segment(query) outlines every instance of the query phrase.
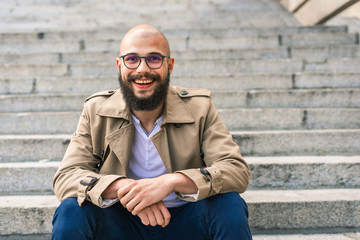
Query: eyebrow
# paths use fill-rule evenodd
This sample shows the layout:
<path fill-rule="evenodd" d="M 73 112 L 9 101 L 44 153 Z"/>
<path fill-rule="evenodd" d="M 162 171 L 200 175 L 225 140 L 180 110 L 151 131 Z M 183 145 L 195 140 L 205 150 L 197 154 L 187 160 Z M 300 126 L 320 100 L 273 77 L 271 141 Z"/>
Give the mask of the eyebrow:
<path fill-rule="evenodd" d="M 165 55 L 159 52 L 151 52 L 146 56 L 158 54 L 161 55 Z M 135 55 L 140 56 L 136 53 L 126 53 L 128 54 L 124 54 L 123 56 L 128 55 Z"/>

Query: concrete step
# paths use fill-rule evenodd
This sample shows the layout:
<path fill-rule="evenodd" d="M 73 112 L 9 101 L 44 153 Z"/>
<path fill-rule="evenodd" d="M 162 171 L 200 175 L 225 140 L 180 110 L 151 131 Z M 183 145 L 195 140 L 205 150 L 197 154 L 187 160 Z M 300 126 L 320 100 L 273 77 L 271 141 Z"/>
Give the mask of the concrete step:
<path fill-rule="evenodd" d="M 348 73 L 350 74 L 344 73 L 345 74 L 339 73 L 332 73 L 327 72 L 323 73 L 301 73 L 295 74 L 293 78 L 294 88 L 299 88 L 297 89 L 304 88 L 335 88 L 348 87 L 355 88 L 360 87 L 360 81 L 358 73 Z"/>
<path fill-rule="evenodd" d="M 248 191 L 242 195 L 249 205 L 249 222 L 253 231 L 261 231 L 273 229 L 280 229 L 284 230 L 288 229 L 303 231 L 321 229 L 347 228 L 352 229 L 359 229 L 360 223 L 359 217 L 360 193 L 360 189 L 328 189 L 326 190 L 270 190 Z"/>
<path fill-rule="evenodd" d="M 219 109 L 220 116 L 229 130 L 279 130 L 334 129 L 355 129 L 360 128 L 360 108 L 309 108 L 305 109 L 299 108 L 236 108 L 234 109 Z M 71 133 L 75 131 L 81 112 L 76 111 L 74 112 L 35 112 L 13 113 L 0 113 L 0 134 L 54 134 Z"/>
<path fill-rule="evenodd" d="M 0 236 L 17 234 L 21 235 L 38 234 L 47 234 L 51 233 L 52 227 L 52 217 L 55 210 L 59 203 L 55 196 L 28 196 L 0 196 Z"/>
<path fill-rule="evenodd" d="M 251 172 L 251 178 L 249 188 L 253 190 L 276 189 L 289 189 L 293 190 L 298 189 L 312 189 L 359 188 L 360 181 L 360 177 L 358 173 L 360 169 L 360 156 L 285 156 L 281 157 L 246 157 L 245 159 L 249 164 Z"/>
<path fill-rule="evenodd" d="M 7 106 L 3 106 L 0 111 L 3 112 L 27 112 L 50 111 L 81 111 L 84 101 L 90 94 L 27 94 L 25 95 L 1 95 L 0 100 L 1 104 L 6 104 Z"/>
<path fill-rule="evenodd" d="M 274 13 L 263 9 L 252 9 L 246 12 L 241 10 L 237 11 L 228 7 L 224 8 L 224 4 L 216 6 L 208 4 L 201 6 L 187 6 L 188 4 L 176 7 L 173 2 L 165 4 L 170 6 L 165 11 L 154 4 L 142 6 L 142 10 L 138 9 L 127 9 L 127 11 L 122 11 L 115 7 L 106 10 L 106 12 L 102 11 L 91 11 L 87 3 L 88 12 L 84 13 L 77 10 L 71 6 L 71 12 L 65 12 L 58 8 L 53 10 L 58 12 L 46 12 L 46 9 L 52 6 L 42 6 L 43 14 L 31 13 L 31 9 L 36 10 L 35 5 L 21 6 L 30 12 L 23 12 L 21 17 L 18 11 L 19 7 L 6 19 L 3 15 L 1 19 L 10 24 L 16 23 L 23 24 L 26 19 L 28 23 L 53 25 L 58 24 L 61 30 L 66 30 L 63 23 L 69 23 L 68 17 L 78 22 L 81 27 L 75 25 L 75 29 L 81 29 L 83 30 L 90 28 L 83 25 L 87 19 L 91 25 L 95 23 L 92 14 L 96 14 L 99 19 L 97 23 L 98 27 L 109 26 L 113 27 L 116 25 L 109 25 L 109 20 L 117 12 L 119 17 L 113 20 L 114 24 L 125 24 L 129 26 L 131 22 L 135 25 L 141 22 L 149 21 L 159 25 L 169 27 L 171 23 L 177 26 L 186 26 L 186 24 L 197 23 L 201 25 L 207 23 L 232 22 L 237 22 L 241 25 L 248 25 L 255 22 L 255 19 L 245 19 L 252 13 L 254 17 L 258 17 L 262 20 L 274 20 L 272 24 L 265 24 L 270 26 L 283 25 L 281 19 L 275 19 Z M 53 19 L 46 21 L 51 13 L 58 19 Z M 145 8 L 152 13 L 146 12 L 140 13 Z M 124 29 L 124 26 L 119 25 L 120 30 Z M 122 9 L 127 8 L 122 2 Z M 74 29 L 71 25 L 68 29 Z M 212 14 L 207 17 L 206 14 Z M 125 21 L 131 18 L 131 21 Z M 233 7 L 237 7 L 234 3 Z"/>
<path fill-rule="evenodd" d="M 180 75 L 171 77 L 171 83 L 174 85 L 193 88 L 206 88 L 213 91 L 230 90 L 281 89 L 327 88 L 360 88 L 360 81 L 358 73 L 298 73 L 294 74 L 288 73 L 248 74 L 239 74 L 213 75 Z M 59 77 L 11 77 L 9 78 L 0 76 L 0 94 L 19 94 L 42 93 L 86 93 L 90 94 L 105 89 L 115 89 L 119 87 L 118 80 L 114 77 L 73 77 L 69 76 Z"/>
<path fill-rule="evenodd" d="M 239 145 L 244 156 L 276 156 L 329 155 L 356 155 L 360 154 L 360 129 L 342 129 L 340 130 L 300 130 L 266 131 L 232 131 L 231 133 L 235 142 Z M 0 135 L 0 162 L 15 162 L 36 161 L 45 159 L 54 161 L 61 160 L 69 143 L 71 134 L 54 134 L 52 135 Z"/>
<path fill-rule="evenodd" d="M 291 131 L 287 130 L 281 131 L 231 131 L 234 140 L 240 147 L 241 151 L 244 156 L 292 156 L 315 155 L 355 155 L 360 153 L 360 130 L 356 129 L 352 130 L 295 130 Z"/>
<path fill-rule="evenodd" d="M 108 20 L 110 16 L 114 16 L 115 13 L 118 13 L 118 19 L 112 19 L 116 22 L 122 21 L 132 16 L 132 21 L 141 20 L 148 20 L 151 15 L 149 12 L 150 11 L 161 19 L 165 19 L 169 18 L 172 12 L 177 19 L 179 12 L 185 13 L 184 18 L 190 17 L 197 13 L 202 16 L 208 12 L 212 12 L 221 14 L 223 11 L 227 11 L 235 15 L 235 13 L 244 14 L 251 12 L 255 14 L 258 13 L 266 13 L 270 14 L 269 8 L 265 4 L 261 5 L 261 1 L 247 1 L 242 3 L 235 1 L 219 3 L 209 2 L 198 2 L 197 4 L 187 1 L 165 2 L 167 1 L 155 1 L 151 4 L 145 1 L 140 1 L 138 6 L 132 2 L 124 2 L 104 1 L 100 3 L 96 2 L 90 3 L 72 1 L 72 2 L 61 3 L 59 2 L 54 4 L 50 3 L 32 3 L 21 2 L 21 4 L 8 3 L 3 4 L 3 18 L 13 16 L 6 19 L 10 22 L 16 20 L 21 23 L 20 17 L 27 18 L 22 20 L 28 20 L 34 22 L 49 20 L 47 22 L 57 22 L 65 17 L 70 17 L 77 20 L 81 20 L 82 24 L 87 18 L 90 22 L 93 18 L 92 14 L 96 14 L 99 18 L 106 18 L 103 20 L 98 19 L 98 23 Z M 47 19 L 52 13 L 59 19 Z M 38 14 L 38 10 L 42 10 L 42 14 Z M 135 8 L 142 5 L 142 9 Z M 208 19 L 213 18 L 210 15 Z M 12 9 L 14 11 L 8 11 Z M 154 16 L 152 19 L 156 19 Z M 233 8 L 231 8 L 230 3 Z"/>
<path fill-rule="evenodd" d="M 267 6 L 268 2 L 257 1 L 253 1 L 253 4 L 237 2 L 214 4 L 215 3 L 195 4 L 193 2 L 180 4 L 173 2 L 156 4 L 147 2 L 141 5 L 141 9 L 138 8 L 138 3 L 134 3 L 124 4 L 123 2 L 109 3 L 102 1 L 100 7 L 98 3 L 90 4 L 79 3 L 57 4 L 51 5 L 21 4 L 14 7 L 14 4 L 8 5 L 4 5 L 1 14 L 1 23 L 0 27 L 6 31 L 32 30 L 36 29 L 47 30 L 56 28 L 62 30 L 71 29 L 75 30 L 80 29 L 96 29 L 96 27 L 112 27 L 117 26 L 128 27 L 144 22 L 165 27 L 184 27 L 191 28 L 195 22 L 199 26 L 209 23 L 213 26 L 220 26 L 228 21 L 227 27 L 236 26 L 267 26 L 271 27 L 276 26 L 299 25 L 290 14 L 285 11 L 275 11 Z M 222 12 L 229 13 L 222 18 L 217 18 L 216 14 L 221 14 Z M 239 21 L 232 21 L 235 19 Z M 74 22 L 78 24 L 71 24 Z"/>
<path fill-rule="evenodd" d="M 339 230 L 335 231 L 336 233 L 330 232 L 332 233 L 310 233 L 306 230 L 301 234 L 263 234 L 253 235 L 253 240 L 349 240 L 360 239 L 360 231 L 355 229 L 352 233 L 350 230 L 346 230 L 343 232 Z"/>
<path fill-rule="evenodd" d="M 132 21 L 139 19 L 146 20 L 150 15 L 149 11 L 153 11 L 152 13 L 156 15 L 161 19 L 170 17 L 172 12 L 176 18 L 179 12 L 184 13 L 184 18 L 190 17 L 197 13 L 201 16 L 208 12 L 212 12 L 220 14 L 225 11 L 232 13 L 232 15 L 239 14 L 246 14 L 250 12 L 254 14 L 259 13 L 266 13 L 271 14 L 269 7 L 265 4 L 261 4 L 261 1 L 243 1 L 209 2 L 211 1 L 194 3 L 190 1 L 178 1 L 174 2 L 158 1 L 151 3 L 144 1 L 140 1 L 138 6 L 132 2 L 128 2 L 104 1 L 100 3 L 96 2 L 89 3 L 72 1 L 67 3 L 32 3 L 21 2 L 21 4 L 7 3 L 3 3 L 4 7 L 2 12 L 4 17 L 13 13 L 13 18 L 8 20 L 18 20 L 19 17 L 25 16 L 34 21 L 47 19 L 51 13 L 60 18 L 67 16 L 76 19 L 85 20 L 86 14 L 90 21 L 92 14 L 96 13 L 98 17 L 107 19 L 115 13 L 119 13 L 118 18 L 113 22 L 121 21 L 132 16 Z M 43 10 L 42 16 L 36 11 Z M 11 12 L 6 10 L 18 7 Z M 60 19 L 50 19 L 49 21 L 55 21 Z M 136 7 L 141 6 L 143 7 L 140 9 Z M 212 15 L 207 18 L 211 19 Z M 83 11 L 85 7 L 87 11 Z"/>
<path fill-rule="evenodd" d="M 65 152 L 70 141 L 71 135 L 59 134 L 57 135 L 0 135 L 0 162 L 18 162 L 45 160 L 61 160 Z"/>
<path fill-rule="evenodd" d="M 227 60 L 223 59 L 213 60 L 197 60 L 177 61 L 174 69 L 173 76 L 188 75 L 210 75 L 248 73 L 285 73 L 308 72 L 350 73 L 360 73 L 360 68 L 358 68 L 360 62 L 360 58 L 343 58 L 339 59 L 327 59 L 316 62 L 306 62 L 299 59 L 273 59 Z M 53 64 L 34 64 L 18 65 L 14 64 L 8 65 L 0 65 L 0 71 L 2 74 L 3 78 L 20 77 L 50 77 L 73 76 L 78 77 L 83 76 L 104 77 L 108 76 L 117 77 L 118 72 L 114 62 L 108 62 L 106 63 L 81 63 L 67 64 L 63 63 Z"/>
<path fill-rule="evenodd" d="M 249 73 L 277 73 L 281 72 L 286 73 L 302 72 L 307 65 L 302 60 L 280 59 L 266 59 L 262 60 L 199 60 L 177 61 L 173 72 L 174 76 L 179 76 L 183 74 L 191 75 L 204 74 L 226 74 Z M 117 77 L 118 72 L 114 61 L 105 63 L 81 63 L 67 64 L 63 63 L 53 64 L 41 64 L 13 65 L 0 65 L 0 71 L 3 77 L 29 77 L 33 76 L 40 77 L 50 76 L 54 77 L 69 76 L 83 77 L 86 76 L 102 77 L 107 76 Z M 333 62 L 338 64 L 338 69 L 345 69 L 341 72 L 358 72 L 356 64 L 358 62 L 355 58 L 354 63 L 347 61 L 346 62 L 350 66 L 344 66 L 343 59 L 338 60 Z M 316 64 L 321 64 L 321 67 L 326 67 L 326 63 L 320 62 L 322 63 L 313 63 L 310 69 L 311 72 L 316 72 Z M 340 72 L 339 70 L 335 72 Z"/>
<path fill-rule="evenodd" d="M 282 36 L 281 35 L 279 41 L 280 45 L 291 46 L 323 46 L 343 44 L 359 44 L 359 34 L 355 33 L 303 33 L 299 34 L 294 34 Z"/>
<path fill-rule="evenodd" d="M 315 46 L 298 47 L 294 47 L 288 48 L 289 50 L 289 57 L 294 58 L 305 59 L 309 61 L 312 61 L 317 59 L 321 59 L 344 58 L 359 58 L 360 56 L 360 49 L 359 45 L 355 44 L 353 45 L 335 45 L 321 46 L 313 47 Z"/>
<path fill-rule="evenodd" d="M 45 64 L 68 63 L 82 63 L 101 62 L 110 63 L 115 61 L 119 54 L 118 49 L 115 51 L 88 51 L 66 52 L 27 53 L 8 53 L 0 54 L 0 64 Z M 175 58 L 176 61 L 181 60 L 181 61 L 201 59 L 266 59 L 289 58 L 289 50 L 285 47 L 279 47 L 277 48 L 247 49 L 218 49 L 196 50 L 176 50 L 172 51 L 171 56 Z"/>
<path fill-rule="evenodd" d="M 291 107 L 296 108 L 301 107 L 310 108 L 327 107 L 331 108 L 340 107 L 358 107 L 360 104 L 359 96 L 360 92 L 356 89 L 299 89 L 297 90 L 265 90 L 235 91 L 221 91 L 213 93 L 213 103 L 219 108 L 234 108 L 238 107 L 263 108 L 283 108 L 281 107 L 289 108 Z"/>
<path fill-rule="evenodd" d="M 240 109 L 219 109 L 220 115 L 229 130 L 277 130 L 324 129 L 355 129 L 360 128 L 360 109 L 354 108 L 353 109 L 347 108 L 324 108 L 320 109 L 314 108 L 309 109 L 291 108 L 252 108 L 250 109 L 242 108 Z"/>
<path fill-rule="evenodd" d="M 287 190 L 247 191 L 242 195 L 247 202 L 249 207 L 249 221 L 252 232 L 267 231 L 271 232 L 275 229 L 298 231 L 322 229 L 328 230 L 334 228 L 343 228 L 354 229 L 360 226 L 359 216 L 360 196 L 360 190 L 356 189 L 329 189 L 327 190 Z M 54 196 L 0 196 L 0 229 L 1 235 L 18 234 L 47 234 L 51 233 L 51 224 L 52 216 L 59 203 Z M 27 219 L 32 219 L 32 221 L 27 221 Z"/>
<path fill-rule="evenodd" d="M 0 174 L 4 180 L 0 185 L 0 196 L 13 195 L 53 195 L 52 185 L 52 181 L 60 162 L 37 161 L 39 162 L 4 163 L 0 163 Z"/>
<path fill-rule="evenodd" d="M 210 26 L 204 26 L 200 27 L 195 25 L 190 28 L 176 28 L 172 27 L 168 28 L 160 27 L 166 36 L 201 36 L 205 35 L 218 36 L 229 36 L 233 35 L 242 36 L 254 36 L 258 35 L 265 36 L 284 36 L 293 34 L 312 33 L 347 33 L 347 26 L 313 26 L 309 27 L 305 26 L 292 26 L 270 27 L 244 27 L 238 26 L 231 28 L 225 26 L 218 28 L 214 28 Z M 18 32 L 0 32 L 0 40 L 7 42 L 18 41 L 22 42 L 33 41 L 37 41 L 43 39 L 55 41 L 62 40 L 70 40 L 75 41 L 81 39 L 106 40 L 119 38 L 125 34 L 128 29 L 122 26 L 117 26 L 110 28 L 98 27 L 97 29 L 90 31 L 81 30 L 75 31 L 68 29 L 64 31 L 57 30 L 47 31 L 32 31 L 28 32 L 24 31 Z"/>
<path fill-rule="evenodd" d="M 141 3 L 108 1 L 94 2 L 89 3 L 70 1 L 51 4 L 46 2 L 38 3 L 23 3 L 19 4 L 11 3 L 7 3 L 2 6 L 1 17 L 1 28 L 7 31 L 15 31 L 21 29 L 55 29 L 90 29 L 97 28 L 101 26 L 125 26 L 124 22 L 128 26 L 143 22 L 168 26 L 172 24 L 183 25 L 187 18 L 193 14 L 197 16 L 201 19 L 200 23 L 207 23 L 211 18 L 221 22 L 221 18 L 213 17 L 214 13 L 228 12 L 230 16 L 243 16 L 244 20 L 236 23 L 249 26 L 260 25 L 266 25 L 270 26 L 295 24 L 299 25 L 294 18 L 276 3 L 259 1 L 227 1 L 222 2 L 216 1 L 198 2 L 194 3 L 190 1 L 171 2 L 157 1 L 151 3 L 142 1 Z M 183 21 L 173 22 L 171 17 L 181 12 Z M 131 21 L 128 20 L 131 13 Z M 256 16 L 258 17 L 252 18 L 248 16 Z"/>
<path fill-rule="evenodd" d="M 354 58 L 356 59 L 348 58 L 343 58 L 343 59 L 339 61 L 338 59 L 327 59 L 321 62 L 311 63 L 312 62 L 305 64 L 304 69 L 304 71 L 309 72 L 346 72 L 350 71 L 358 73 L 360 73 L 360 68 L 355 65 L 359 66 L 360 62 L 360 58 Z"/>
<path fill-rule="evenodd" d="M 339 44 L 359 44 L 358 35 L 349 33 L 315 33 L 317 34 L 309 33 L 300 34 L 266 36 L 257 35 L 253 36 L 236 35 L 224 36 L 214 35 L 216 36 L 208 36 L 204 35 L 200 36 L 190 36 L 182 37 L 176 36 L 172 37 L 168 37 L 171 48 L 175 50 L 182 49 L 229 49 L 227 48 L 236 49 L 259 48 L 268 48 L 282 46 L 323 46 Z M 83 42 L 84 50 L 97 51 L 111 51 L 119 48 L 119 43 L 120 42 L 113 38 L 108 41 L 88 40 Z M 26 51 L 27 48 L 23 50 Z"/>
<path fill-rule="evenodd" d="M 232 91 L 214 91 L 212 94 L 213 102 L 217 108 L 340 108 L 356 108 L 360 106 L 360 88 L 353 89 L 349 88 L 343 89 L 282 89 L 266 90 Z M 91 94 L 87 93 L 70 93 L 62 94 L 58 93 L 56 94 L 16 94 L 0 95 L 0 112 L 28 112 L 32 111 L 37 112 L 45 111 L 49 112 L 56 111 L 81 111 L 82 109 L 84 100 Z"/>
<path fill-rule="evenodd" d="M 327 233 L 319 233 L 319 231 L 314 231 L 318 233 L 308 233 L 308 230 L 303 230 L 304 233 L 294 234 L 276 234 L 272 233 L 266 234 L 259 234 L 253 233 L 253 239 L 256 240 L 352 240 L 360 238 L 360 232 L 355 229 L 351 232 L 348 228 L 347 230 L 338 230 L 329 232 L 325 231 Z M 1 236 L 0 237 L 1 240 L 47 240 L 51 238 L 51 233 L 48 234 L 15 235 Z"/>
<path fill-rule="evenodd" d="M 282 46 L 325 46 L 339 44 L 359 44 L 358 35 L 353 33 L 303 33 L 301 34 L 264 36 L 259 35 L 247 36 L 241 35 L 219 36 L 204 35 L 198 36 L 169 36 L 168 38 L 170 45 L 173 50 L 195 49 L 225 49 L 268 48 Z M 8 40 L 4 39 L 0 40 L 0 53 L 32 53 L 63 52 L 86 51 L 107 51 L 114 52 L 119 49 L 120 42 L 122 35 L 118 37 L 103 40 L 89 39 L 65 40 L 55 41 L 51 39 L 30 40 L 18 38 L 20 39 Z"/>
<path fill-rule="evenodd" d="M 54 134 L 73 133 L 76 129 L 77 124 L 81 114 L 81 112 L 30 112 L 26 113 L 0 113 L 0 122 L 2 123 L 0 127 L 0 134 Z"/>
<path fill-rule="evenodd" d="M 186 19 L 187 12 L 180 11 L 179 14 L 183 13 L 184 17 L 171 20 L 171 16 L 167 18 L 166 17 L 156 17 L 153 12 L 149 15 L 142 17 L 139 16 L 140 13 L 135 13 L 136 16 L 130 21 L 125 17 L 119 17 L 120 12 L 118 12 L 101 17 L 97 13 L 91 14 L 88 11 L 86 17 L 79 15 L 68 15 L 56 16 L 57 14 L 53 14 L 54 16 L 45 16 L 41 19 L 36 16 L 32 19 L 30 15 L 22 17 L 24 19 L 19 20 L 15 19 L 0 21 L 0 27 L 3 32 L 34 32 L 43 31 L 47 32 L 56 29 L 59 31 L 82 31 L 86 30 L 90 31 L 99 28 L 114 28 L 114 26 L 121 26 L 119 30 L 129 29 L 135 25 L 140 24 L 147 23 L 162 29 L 178 28 L 183 29 L 192 29 L 194 25 L 197 30 L 202 27 L 209 28 L 225 28 L 225 26 L 230 28 L 247 27 L 274 27 L 292 25 L 298 25 L 298 23 L 293 24 L 285 21 L 274 15 L 274 13 L 265 13 L 261 12 L 257 13 L 244 13 L 240 14 L 235 18 L 225 19 L 210 18 L 209 15 L 215 12 L 209 12 L 207 16 L 204 16 L 202 21 L 197 18 L 195 20 L 191 19 Z M 56 20 L 47 21 L 44 18 L 50 19 L 51 17 Z M 229 13 L 233 15 L 238 13 Z M 75 22 L 78 24 L 73 24 Z"/>
<path fill-rule="evenodd" d="M 359 63 L 360 65 L 360 58 L 343 58 L 341 59 L 327 59 L 317 62 L 306 62 L 299 59 L 275 59 L 253 60 L 220 60 L 212 61 L 206 60 L 186 61 L 178 62 L 174 69 L 174 74 L 179 75 L 185 72 L 188 74 L 214 74 L 249 73 L 279 73 L 314 72 L 355 73 L 360 73 Z M 79 67 L 74 65 L 72 68 L 73 72 L 71 73 L 74 75 L 86 74 L 86 69 L 89 74 L 95 74 L 98 72 L 93 72 L 83 66 Z M 93 70 L 97 71 L 96 66 L 94 66 Z M 194 66 L 198 66 L 195 69 Z M 100 73 L 101 75 L 106 73 Z"/>
<path fill-rule="evenodd" d="M 360 178 L 359 174 L 360 168 L 360 156 L 310 156 L 308 157 L 248 157 L 246 158 L 251 170 L 251 179 L 249 189 L 253 190 L 266 189 L 315 189 L 322 188 L 326 189 L 331 188 L 360 188 Z M 53 162 L 42 161 L 38 162 L 0 163 L 0 175 L 7 179 L 0 182 L 0 196 L 9 195 L 45 195 L 52 194 L 52 181 L 60 162 Z"/>
<path fill-rule="evenodd" d="M 174 50 L 171 55 L 177 60 L 185 61 L 187 60 L 212 59 L 212 60 L 219 59 L 277 59 L 282 58 L 303 59 L 309 62 L 318 61 L 330 58 L 360 58 L 360 50 L 359 45 L 331 45 L 324 47 L 288 47 L 284 46 L 265 48 L 230 49 L 211 49 L 201 50 L 197 49 L 193 50 Z M 74 52 L 66 51 L 68 52 L 53 52 L 31 53 L 6 53 L 0 54 L 0 64 L 45 64 L 68 63 L 82 63 L 99 62 L 112 63 L 118 55 L 118 48 L 114 51 L 105 51 L 101 50 L 97 51 L 88 51 L 84 50 L 77 50 Z"/>
<path fill-rule="evenodd" d="M 90 94 L 105 89 L 114 89 L 119 88 L 119 84 L 117 78 L 113 77 L 72 77 L 68 76 L 62 77 L 42 77 L 6 78 L 0 76 L 0 94 L 19 94 L 42 93 L 85 93 Z M 240 90 L 259 89 L 286 89 L 293 88 L 293 82 L 295 77 L 291 74 L 275 74 L 241 74 L 219 75 L 193 75 L 171 76 L 171 84 L 179 86 L 198 88 L 207 88 L 214 91 L 219 90 L 232 90 L 236 89 Z M 312 82 L 315 86 L 317 75 L 324 84 L 318 83 L 316 87 L 322 87 L 326 86 L 326 79 L 330 78 L 333 87 L 336 83 L 338 87 L 360 87 L 360 81 L 357 74 L 336 74 L 336 76 L 331 75 L 312 73 L 316 76 L 299 76 L 299 82 L 296 82 L 297 85 L 306 85 L 310 87 Z"/>
<path fill-rule="evenodd" d="M 60 52 L 89 51 L 103 51 L 118 52 L 121 38 L 117 39 L 103 40 L 94 40 L 90 39 L 82 40 L 68 40 L 56 41 L 52 40 L 28 41 L 21 41 L 21 39 L 9 42 L 1 41 L 0 49 L 0 53 L 37 53 Z M 238 48 L 242 49 L 247 48 L 254 48 L 275 47 L 279 46 L 277 36 L 267 36 L 261 37 L 243 36 L 222 38 L 209 36 L 191 37 L 187 36 L 173 37 L 168 37 L 168 39 L 172 50 L 197 49 L 207 49 L 216 46 L 216 48 Z"/>

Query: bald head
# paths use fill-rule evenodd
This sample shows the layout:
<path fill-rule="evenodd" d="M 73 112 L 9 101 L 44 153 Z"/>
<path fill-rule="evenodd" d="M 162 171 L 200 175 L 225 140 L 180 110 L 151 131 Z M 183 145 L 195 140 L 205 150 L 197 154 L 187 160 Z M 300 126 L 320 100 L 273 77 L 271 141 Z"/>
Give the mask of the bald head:
<path fill-rule="evenodd" d="M 132 44 L 137 40 L 141 39 L 142 40 L 148 40 L 152 39 L 153 41 L 155 38 L 159 46 L 163 49 L 164 53 L 166 56 L 170 56 L 170 49 L 168 41 L 162 32 L 158 29 L 150 25 L 145 24 L 141 24 L 136 26 L 132 28 L 126 33 L 121 42 L 120 49 L 120 56 L 126 54 L 127 54 L 127 49 L 131 48 Z"/>

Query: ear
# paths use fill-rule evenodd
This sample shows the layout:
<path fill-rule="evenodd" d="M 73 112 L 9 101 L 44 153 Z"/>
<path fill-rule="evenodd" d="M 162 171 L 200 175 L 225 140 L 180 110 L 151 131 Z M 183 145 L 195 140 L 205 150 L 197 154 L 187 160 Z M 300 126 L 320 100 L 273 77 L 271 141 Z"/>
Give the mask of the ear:
<path fill-rule="evenodd" d="M 174 58 L 169 58 L 169 64 L 168 62 L 169 71 L 170 75 L 172 73 L 174 66 Z"/>
<path fill-rule="evenodd" d="M 116 65 L 119 72 L 120 72 L 121 63 L 121 59 L 120 58 L 116 58 Z"/>

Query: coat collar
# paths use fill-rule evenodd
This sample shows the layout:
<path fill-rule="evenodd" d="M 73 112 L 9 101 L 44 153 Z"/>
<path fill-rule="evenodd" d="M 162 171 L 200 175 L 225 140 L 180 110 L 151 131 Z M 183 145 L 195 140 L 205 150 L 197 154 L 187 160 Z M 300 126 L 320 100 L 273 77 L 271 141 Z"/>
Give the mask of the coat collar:
<path fill-rule="evenodd" d="M 195 122 L 194 118 L 190 111 L 187 107 L 176 88 L 170 86 L 169 88 L 167 97 L 163 114 L 163 125 L 167 123 L 191 123 Z M 115 118 L 122 118 L 131 121 L 130 110 L 123 99 L 123 96 L 120 89 L 119 89 L 114 92 L 114 94 L 104 101 L 104 102 L 97 111 L 96 113 L 100 116 L 110 117 Z"/>
<path fill-rule="evenodd" d="M 122 118 L 127 120 L 130 121 L 130 110 L 127 106 L 124 100 L 121 92 L 119 88 L 118 90 L 115 91 L 113 95 L 112 95 L 106 100 L 103 103 L 97 111 L 96 114 L 100 116 L 110 117 L 115 118 Z"/>

